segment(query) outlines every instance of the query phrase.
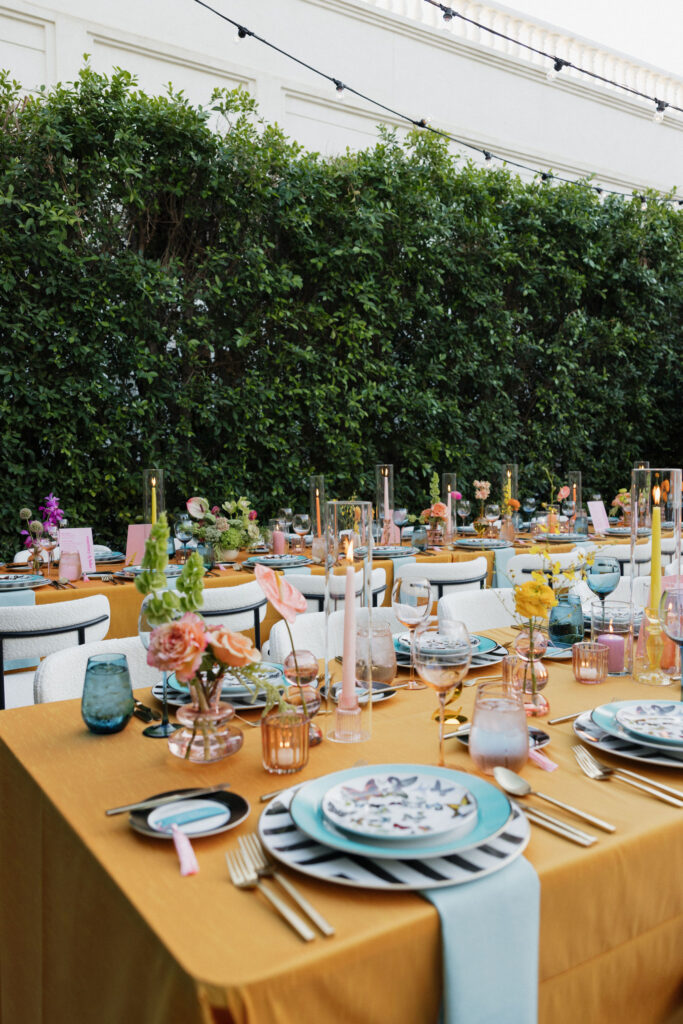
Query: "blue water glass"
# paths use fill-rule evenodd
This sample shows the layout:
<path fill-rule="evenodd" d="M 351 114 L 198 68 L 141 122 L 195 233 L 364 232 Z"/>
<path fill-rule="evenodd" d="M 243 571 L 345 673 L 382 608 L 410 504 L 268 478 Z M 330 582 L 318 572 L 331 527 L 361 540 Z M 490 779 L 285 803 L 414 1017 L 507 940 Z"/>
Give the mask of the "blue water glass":
<path fill-rule="evenodd" d="M 90 730 L 100 734 L 110 734 L 122 730 L 131 718 L 134 708 L 134 701 L 126 656 L 119 654 L 92 655 L 88 660 L 85 675 L 81 710 L 83 719 Z"/>
<path fill-rule="evenodd" d="M 412 546 L 423 552 L 427 545 L 427 529 L 423 526 L 419 526 L 414 529 L 412 537 Z"/>
<path fill-rule="evenodd" d="M 590 589 L 602 601 L 617 588 L 620 580 L 620 568 L 618 560 L 609 556 L 602 556 L 596 555 L 593 564 L 586 567 L 586 581 Z"/>
<path fill-rule="evenodd" d="M 205 569 L 209 570 L 213 568 L 215 563 L 215 558 L 214 549 L 211 544 L 199 543 L 197 545 L 197 552 L 202 559 Z"/>
<path fill-rule="evenodd" d="M 551 644 L 556 647 L 569 648 L 574 644 L 583 640 L 584 626 L 582 605 L 579 596 L 574 594 L 558 595 L 558 604 L 550 609 L 548 632 Z"/>
<path fill-rule="evenodd" d="M 574 531 L 575 533 L 587 536 L 588 534 L 588 517 L 586 511 L 583 509 L 579 509 L 576 514 L 574 525 Z"/>

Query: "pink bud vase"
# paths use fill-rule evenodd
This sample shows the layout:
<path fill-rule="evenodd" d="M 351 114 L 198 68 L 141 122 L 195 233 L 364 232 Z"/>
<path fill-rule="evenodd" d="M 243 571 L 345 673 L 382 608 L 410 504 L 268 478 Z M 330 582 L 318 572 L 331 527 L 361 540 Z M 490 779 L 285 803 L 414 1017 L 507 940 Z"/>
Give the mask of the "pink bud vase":
<path fill-rule="evenodd" d="M 536 627 L 531 630 L 528 626 L 519 633 L 513 645 L 520 660 L 516 670 L 517 681 L 523 692 L 527 717 L 535 717 L 547 715 L 551 707 L 541 692 L 548 683 L 548 672 L 541 659 L 548 646 L 548 637 Z"/>

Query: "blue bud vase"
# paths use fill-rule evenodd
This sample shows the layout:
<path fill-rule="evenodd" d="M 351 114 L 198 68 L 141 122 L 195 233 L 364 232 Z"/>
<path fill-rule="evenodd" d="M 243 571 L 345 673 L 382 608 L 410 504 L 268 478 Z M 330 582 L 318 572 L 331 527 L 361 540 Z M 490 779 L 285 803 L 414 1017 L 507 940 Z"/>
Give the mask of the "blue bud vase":
<path fill-rule="evenodd" d="M 574 644 L 583 640 L 584 628 L 583 613 L 579 595 L 563 592 L 557 595 L 558 604 L 550 609 L 548 632 L 551 644 L 556 647 L 569 648 Z"/>

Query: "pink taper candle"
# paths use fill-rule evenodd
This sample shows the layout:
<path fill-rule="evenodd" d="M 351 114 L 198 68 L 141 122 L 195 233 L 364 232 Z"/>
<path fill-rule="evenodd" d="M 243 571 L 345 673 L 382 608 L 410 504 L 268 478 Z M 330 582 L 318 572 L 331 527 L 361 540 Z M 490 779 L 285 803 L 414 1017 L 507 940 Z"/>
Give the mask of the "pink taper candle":
<path fill-rule="evenodd" d="M 384 517 L 385 521 L 390 520 L 391 515 L 391 511 L 389 505 L 388 473 L 388 470 L 384 470 Z"/>
<path fill-rule="evenodd" d="M 660 503 L 661 491 L 659 486 L 654 486 L 653 491 L 653 503 L 651 520 L 652 524 L 651 545 L 651 568 L 650 609 L 653 615 L 657 615 L 661 593 L 661 508 Z"/>
<path fill-rule="evenodd" d="M 343 660 L 342 688 L 338 707 L 342 710 L 354 710 L 358 705 L 355 674 L 356 670 L 356 637 L 355 614 L 355 571 L 353 561 L 353 541 L 347 545 L 346 556 L 347 564 L 346 571 L 344 617 Z"/>

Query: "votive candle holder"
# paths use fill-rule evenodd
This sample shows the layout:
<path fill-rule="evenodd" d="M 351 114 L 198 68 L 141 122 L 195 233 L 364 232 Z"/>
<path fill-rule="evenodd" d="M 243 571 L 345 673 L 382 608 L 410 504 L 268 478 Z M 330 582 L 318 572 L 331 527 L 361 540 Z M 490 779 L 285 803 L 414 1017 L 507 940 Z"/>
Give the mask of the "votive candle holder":
<path fill-rule="evenodd" d="M 572 665 L 575 678 L 577 682 L 585 684 L 596 684 L 605 682 L 608 674 L 608 665 L 609 647 L 603 643 L 588 641 L 576 643 L 572 646 Z"/>

